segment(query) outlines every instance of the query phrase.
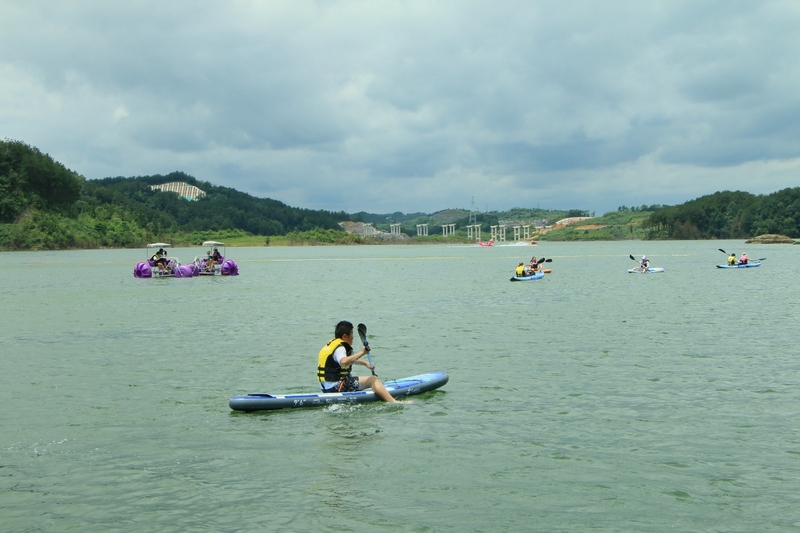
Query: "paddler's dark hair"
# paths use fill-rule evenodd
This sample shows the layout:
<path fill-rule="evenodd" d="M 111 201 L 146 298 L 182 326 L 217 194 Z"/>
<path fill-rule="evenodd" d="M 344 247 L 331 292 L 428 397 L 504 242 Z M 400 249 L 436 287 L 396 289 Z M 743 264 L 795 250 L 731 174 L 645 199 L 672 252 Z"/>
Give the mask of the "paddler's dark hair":
<path fill-rule="evenodd" d="M 348 321 L 341 321 L 336 325 L 335 332 L 335 338 L 341 339 L 344 335 L 352 333 L 353 329 L 353 324 Z"/>

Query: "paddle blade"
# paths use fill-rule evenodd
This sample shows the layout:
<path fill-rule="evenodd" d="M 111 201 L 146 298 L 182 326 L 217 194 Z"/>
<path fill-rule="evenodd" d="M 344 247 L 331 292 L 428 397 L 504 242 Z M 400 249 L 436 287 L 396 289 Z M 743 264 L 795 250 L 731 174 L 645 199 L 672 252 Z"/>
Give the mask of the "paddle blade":
<path fill-rule="evenodd" d="M 541 263 L 545 262 L 545 258 L 543 257 L 537 261 L 537 264 L 541 264 Z"/>
<path fill-rule="evenodd" d="M 719 251 L 726 254 L 727 256 L 727 252 L 726 251 L 722 249 L 718 249 Z"/>
<path fill-rule="evenodd" d="M 552 259 L 550 258 L 547 259 L 543 261 L 545 262 L 549 262 L 548 263 L 552 262 Z"/>
<path fill-rule="evenodd" d="M 359 323 L 357 327 L 357 329 L 358 333 L 363 345 L 366 346 L 368 345 L 367 336 L 366 338 L 367 332 L 367 328 L 365 324 L 361 323 Z"/>
<path fill-rule="evenodd" d="M 369 345 L 366 335 L 367 335 L 367 328 L 365 324 L 359 322 L 357 329 L 359 336 L 362 342 L 363 346 L 368 347 Z M 374 366 L 372 362 L 371 356 L 369 350 L 367 354 L 370 369 L 373 376 L 377 376 L 374 370 Z"/>
<path fill-rule="evenodd" d="M 630 259 L 635 261 L 637 260 L 633 257 L 635 256 L 629 255 Z"/>

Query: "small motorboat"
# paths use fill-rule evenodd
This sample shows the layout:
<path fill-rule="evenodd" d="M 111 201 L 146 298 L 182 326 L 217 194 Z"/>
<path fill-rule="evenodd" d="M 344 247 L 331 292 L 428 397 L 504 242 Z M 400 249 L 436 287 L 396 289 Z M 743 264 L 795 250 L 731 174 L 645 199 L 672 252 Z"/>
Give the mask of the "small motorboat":
<path fill-rule="evenodd" d="M 493 246 L 494 242 L 494 240 L 493 238 L 486 242 L 480 242 L 482 241 L 477 242 L 477 245 L 483 247 L 489 247 Z"/>

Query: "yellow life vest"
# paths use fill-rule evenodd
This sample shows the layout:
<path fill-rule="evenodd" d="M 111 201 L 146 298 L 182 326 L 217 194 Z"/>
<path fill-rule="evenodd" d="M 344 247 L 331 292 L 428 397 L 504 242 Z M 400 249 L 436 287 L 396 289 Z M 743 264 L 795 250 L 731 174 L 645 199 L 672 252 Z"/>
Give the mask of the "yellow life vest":
<path fill-rule="evenodd" d="M 341 366 L 337 363 L 333 357 L 333 353 L 340 345 L 344 346 L 347 356 L 352 355 L 353 351 L 351 346 L 339 338 L 330 341 L 320 350 L 318 360 L 318 378 L 320 382 L 326 381 L 329 382 L 338 382 L 343 380 L 351 374 L 351 365 Z"/>
<path fill-rule="evenodd" d="M 520 265 L 516 267 L 515 272 L 517 277 L 523 277 L 525 273 L 525 267 L 522 265 Z"/>

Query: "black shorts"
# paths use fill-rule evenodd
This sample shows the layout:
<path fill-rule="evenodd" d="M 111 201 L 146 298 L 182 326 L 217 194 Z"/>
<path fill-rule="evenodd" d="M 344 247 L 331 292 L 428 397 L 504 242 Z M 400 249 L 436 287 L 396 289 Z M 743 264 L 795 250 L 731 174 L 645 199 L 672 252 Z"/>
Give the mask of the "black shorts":
<path fill-rule="evenodd" d="M 340 382 L 338 386 L 334 388 L 324 390 L 325 393 L 346 392 L 355 392 L 359 390 L 359 377 L 350 375 L 341 382 Z"/>

